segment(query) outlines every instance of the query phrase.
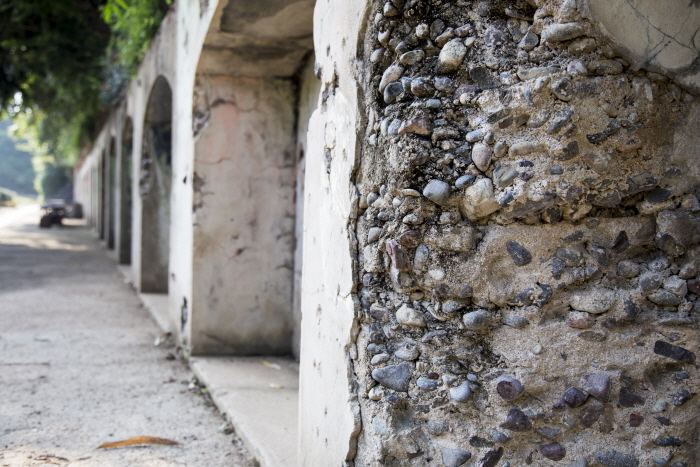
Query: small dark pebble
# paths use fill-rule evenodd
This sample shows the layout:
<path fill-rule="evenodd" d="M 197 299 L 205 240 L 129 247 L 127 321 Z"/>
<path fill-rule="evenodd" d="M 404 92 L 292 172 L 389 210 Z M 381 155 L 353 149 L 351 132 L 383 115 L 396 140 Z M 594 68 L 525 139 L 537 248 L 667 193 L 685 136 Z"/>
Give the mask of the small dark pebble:
<path fill-rule="evenodd" d="M 646 399 L 634 393 L 630 389 L 623 387 L 620 391 L 618 402 L 622 407 L 629 408 L 644 405 Z"/>
<path fill-rule="evenodd" d="M 532 256 L 530 252 L 523 246 L 516 242 L 510 241 L 506 243 L 506 247 L 509 254 L 513 260 L 516 266 L 524 266 L 528 264 L 532 261 Z"/>
<path fill-rule="evenodd" d="M 583 390 L 600 401 L 607 402 L 610 392 L 610 376 L 605 374 L 599 374 L 595 373 L 593 374 L 588 374 L 584 376 L 584 381 Z"/>
<path fill-rule="evenodd" d="M 688 363 L 693 363 L 697 359 L 694 353 L 682 347 L 662 341 L 656 340 L 654 347 L 654 353 L 670 358 Z"/>
<path fill-rule="evenodd" d="M 575 408 L 579 407 L 584 404 L 587 398 L 587 394 L 575 387 L 570 387 L 563 393 L 562 398 L 562 402 L 571 408 Z"/>
<path fill-rule="evenodd" d="M 566 266 L 566 264 L 561 259 L 557 258 L 555 258 L 552 262 L 552 277 L 556 279 L 560 278 L 562 273 Z"/>
<path fill-rule="evenodd" d="M 605 452 L 600 451 L 596 453 L 595 458 L 596 461 L 606 467 L 639 467 L 639 461 L 633 454 L 624 454 L 614 450 Z"/>
<path fill-rule="evenodd" d="M 584 407 L 583 407 L 579 413 L 579 419 L 581 423 L 585 428 L 589 428 L 599 419 L 602 414 L 604 410 L 604 404 L 600 402 L 596 401 Z"/>
<path fill-rule="evenodd" d="M 495 467 L 501 459 L 503 455 L 504 451 L 503 447 L 498 447 L 497 449 L 489 450 L 486 454 L 481 460 L 479 467 Z"/>
<path fill-rule="evenodd" d="M 490 434 L 492 440 L 495 442 L 502 444 L 507 443 L 511 438 L 507 435 L 499 430 L 493 429 Z"/>
<path fill-rule="evenodd" d="M 665 426 L 670 426 L 671 422 L 671 421 L 669 418 L 661 416 L 658 416 L 654 418 L 662 425 Z"/>
<path fill-rule="evenodd" d="M 505 428 L 509 430 L 519 432 L 528 431 L 532 429 L 532 423 L 528 417 L 524 413 L 520 408 L 516 407 L 512 407 L 507 414 L 506 421 L 500 424 L 500 427 Z"/>
<path fill-rule="evenodd" d="M 548 439 L 552 440 L 557 438 L 561 432 L 561 430 L 556 428 L 545 426 L 536 429 L 535 431 L 542 436 Z"/>
<path fill-rule="evenodd" d="M 680 406 L 692 398 L 692 394 L 686 389 L 683 389 L 679 392 L 671 394 L 672 401 L 674 406 Z"/>
<path fill-rule="evenodd" d="M 621 231 L 617 236 L 613 242 L 611 248 L 614 253 L 618 254 L 626 250 L 630 245 L 628 236 L 625 231 Z"/>
<path fill-rule="evenodd" d="M 493 447 L 494 443 L 493 442 L 486 439 L 475 436 L 474 436 L 470 438 L 469 443 L 471 446 L 479 448 L 488 447 Z"/>
<path fill-rule="evenodd" d="M 504 400 L 508 401 L 512 401 L 516 399 L 521 396 L 524 392 L 524 388 L 520 381 L 510 376 L 504 376 L 499 379 L 496 385 L 496 389 L 498 393 Z"/>
<path fill-rule="evenodd" d="M 540 447 L 540 451 L 543 456 L 554 461 L 558 461 L 564 458 L 566 454 L 566 450 L 559 442 L 553 442 L 548 444 L 542 445 Z"/>
<path fill-rule="evenodd" d="M 582 230 L 578 230 L 563 238 L 564 242 L 570 243 L 580 241 L 583 237 L 583 232 Z"/>
<path fill-rule="evenodd" d="M 629 417 L 629 425 L 632 427 L 637 427 L 641 425 L 644 419 L 640 414 L 636 413 L 631 413 Z"/>
<path fill-rule="evenodd" d="M 664 447 L 673 446 L 680 446 L 683 444 L 683 440 L 680 438 L 672 436 L 667 436 L 669 437 L 663 437 L 656 440 L 653 442 L 658 446 Z"/>
<path fill-rule="evenodd" d="M 560 165 L 555 165 L 550 167 L 549 171 L 551 175 L 559 175 L 563 174 L 563 167 Z"/>
<path fill-rule="evenodd" d="M 682 380 L 687 379 L 691 376 L 686 372 L 678 372 L 680 373 L 676 373 L 675 376 L 678 380 Z"/>

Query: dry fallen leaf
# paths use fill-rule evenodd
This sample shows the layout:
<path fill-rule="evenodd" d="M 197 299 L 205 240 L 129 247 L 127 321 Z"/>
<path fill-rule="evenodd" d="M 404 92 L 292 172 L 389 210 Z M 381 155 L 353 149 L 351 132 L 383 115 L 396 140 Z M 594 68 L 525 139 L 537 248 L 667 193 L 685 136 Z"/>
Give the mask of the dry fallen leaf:
<path fill-rule="evenodd" d="M 265 360 L 260 360 L 260 363 L 265 366 L 276 370 L 281 370 L 281 366 L 277 364 L 269 362 Z"/>
<path fill-rule="evenodd" d="M 278 384 L 272 383 L 270 383 L 269 386 L 270 388 L 277 389 L 282 389 L 283 387 L 283 386 Z"/>
<path fill-rule="evenodd" d="M 169 439 L 147 436 L 137 436 L 124 440 L 115 442 L 105 443 L 99 446 L 98 449 L 106 449 L 139 445 L 179 445 L 180 443 Z"/>

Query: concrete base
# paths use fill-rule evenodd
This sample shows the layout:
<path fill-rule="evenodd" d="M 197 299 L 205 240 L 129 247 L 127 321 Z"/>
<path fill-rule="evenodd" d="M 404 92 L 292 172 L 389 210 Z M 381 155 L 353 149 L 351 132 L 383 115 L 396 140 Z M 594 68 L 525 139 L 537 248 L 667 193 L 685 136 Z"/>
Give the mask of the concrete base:
<path fill-rule="evenodd" d="M 298 465 L 297 447 L 298 431 L 298 364 L 291 359 L 276 357 L 192 357 L 190 361 L 191 368 L 208 389 L 219 409 L 224 412 L 251 453 L 260 463 L 261 467 L 293 466 Z"/>
<path fill-rule="evenodd" d="M 225 414 L 248 449 L 262 467 L 293 466 L 298 465 L 297 443 L 298 435 L 299 365 L 293 359 L 278 357 L 192 357 L 189 362 L 192 369 L 202 384 L 207 388 L 219 410 Z M 162 330 L 173 332 L 167 313 L 168 294 L 140 294 L 139 298 Z M 126 283 L 132 283 L 130 266 L 117 266 Z"/>
<path fill-rule="evenodd" d="M 167 294 L 143 293 L 138 293 L 139 297 L 160 328 L 167 332 L 175 332 L 173 324 L 170 320 L 168 314 L 168 309 L 169 299 Z"/>

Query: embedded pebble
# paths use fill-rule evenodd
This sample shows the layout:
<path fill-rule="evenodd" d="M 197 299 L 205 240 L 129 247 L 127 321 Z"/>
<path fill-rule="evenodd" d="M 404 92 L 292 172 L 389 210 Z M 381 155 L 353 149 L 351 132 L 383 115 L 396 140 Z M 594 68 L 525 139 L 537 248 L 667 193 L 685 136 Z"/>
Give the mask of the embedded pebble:
<path fill-rule="evenodd" d="M 517 178 L 519 174 L 517 170 L 511 167 L 504 167 L 499 165 L 494 169 L 493 174 L 493 183 L 498 187 L 504 187 L 509 185 Z"/>
<path fill-rule="evenodd" d="M 390 355 L 383 353 L 381 353 L 373 356 L 370 362 L 372 365 L 376 365 L 387 362 L 390 358 Z"/>
<path fill-rule="evenodd" d="M 450 388 L 449 392 L 452 399 L 458 402 L 466 402 L 471 396 L 472 392 L 470 387 L 469 382 L 463 382 L 463 383 L 455 387 Z"/>
<path fill-rule="evenodd" d="M 467 462 L 471 458 L 472 454 L 470 452 L 458 449 L 445 449 L 442 453 L 442 459 L 444 467 L 457 467 L 461 466 Z"/>
<path fill-rule="evenodd" d="M 382 368 L 377 368 L 372 371 L 372 378 L 384 387 L 400 392 L 408 392 L 409 382 L 413 372 L 413 365 L 409 363 L 403 363 L 398 365 L 392 365 Z"/>
<path fill-rule="evenodd" d="M 542 40 L 546 42 L 560 42 L 574 39 L 583 35 L 585 30 L 582 24 L 573 22 L 571 23 L 555 23 L 545 28 L 542 32 Z"/>
<path fill-rule="evenodd" d="M 656 340 L 654 347 L 654 353 L 673 359 L 689 363 L 695 362 L 696 358 L 694 353 L 682 347 L 659 340 Z"/>
<path fill-rule="evenodd" d="M 525 327 L 529 324 L 529 321 L 525 318 L 521 316 L 515 315 L 510 315 L 502 319 L 503 324 L 517 329 L 521 329 Z"/>
<path fill-rule="evenodd" d="M 511 401 L 515 400 L 521 396 L 524 392 L 524 388 L 521 382 L 515 378 L 511 376 L 506 375 L 499 378 L 496 384 L 496 389 L 498 393 L 503 399 L 507 401 Z"/>
<path fill-rule="evenodd" d="M 420 356 L 420 352 L 418 348 L 414 345 L 407 345 L 402 347 L 395 352 L 395 356 L 401 360 L 412 361 L 416 360 Z"/>
<path fill-rule="evenodd" d="M 543 456 L 554 461 L 558 461 L 564 458 L 566 454 L 566 450 L 559 442 L 553 442 L 548 444 L 542 445 L 540 447 L 540 451 Z"/>
<path fill-rule="evenodd" d="M 423 192 L 423 195 L 435 203 L 442 206 L 446 203 L 449 198 L 451 190 L 450 185 L 442 181 L 438 180 L 431 180 L 426 186 Z"/>
<path fill-rule="evenodd" d="M 448 42 L 445 45 L 442 49 L 438 57 L 438 62 L 436 71 L 439 73 L 449 73 L 457 70 L 462 63 L 467 52 L 467 48 L 461 39 L 453 39 Z"/>
<path fill-rule="evenodd" d="M 405 304 L 403 304 L 396 313 L 396 318 L 399 323 L 403 325 L 414 327 L 422 327 L 426 326 L 426 322 L 425 318 L 423 314 L 419 312 Z"/>
<path fill-rule="evenodd" d="M 399 60 L 403 65 L 407 66 L 411 66 L 416 64 L 422 61 L 425 57 L 425 52 L 422 50 L 412 50 L 401 55 Z"/>
<path fill-rule="evenodd" d="M 385 87 L 383 92 L 384 98 L 385 103 L 391 103 L 395 102 L 398 96 L 404 92 L 404 88 L 401 82 L 394 82 L 389 84 Z"/>
<path fill-rule="evenodd" d="M 594 60 L 596 61 L 589 62 L 587 67 L 589 72 L 594 75 L 618 74 L 622 73 L 623 69 L 623 65 L 619 62 L 614 60 Z"/>
<path fill-rule="evenodd" d="M 610 394 L 610 376 L 605 374 L 598 374 L 595 373 L 591 374 L 584 375 L 584 381 L 583 390 L 589 394 L 602 402 L 607 402 Z"/>
<path fill-rule="evenodd" d="M 612 308 L 616 301 L 615 292 L 608 289 L 599 288 L 585 292 L 576 293 L 571 296 L 570 305 L 573 309 L 590 313 L 597 314 L 603 313 Z"/>
<path fill-rule="evenodd" d="M 465 188 L 471 185 L 476 179 L 477 178 L 473 175 L 463 175 L 456 180 L 455 185 L 456 188 L 461 189 Z"/>
<path fill-rule="evenodd" d="M 484 144 L 478 143 L 473 146 L 472 152 L 472 160 L 478 169 L 482 171 L 482 172 L 487 170 L 490 164 L 492 156 L 492 153 L 490 148 Z"/>
<path fill-rule="evenodd" d="M 480 331 L 488 329 L 491 324 L 492 320 L 491 316 L 489 312 L 484 310 L 480 310 L 467 313 L 463 316 L 463 322 L 465 326 L 468 330 L 476 331 Z"/>
<path fill-rule="evenodd" d="M 488 451 L 481 460 L 479 466 L 482 467 L 495 467 L 501 459 L 503 455 L 504 451 L 503 447 L 497 447 L 499 448 Z"/>
<path fill-rule="evenodd" d="M 437 389 L 441 383 L 437 380 L 434 380 L 423 377 L 420 377 L 416 383 L 419 388 L 425 391 L 431 391 Z"/>
<path fill-rule="evenodd" d="M 529 51 L 533 50 L 539 43 L 539 36 L 532 31 L 528 31 L 522 38 L 518 44 L 518 47 L 524 50 Z"/>
<path fill-rule="evenodd" d="M 639 467 L 639 460 L 634 455 L 621 453 L 615 450 L 610 451 L 600 451 L 595 454 L 595 460 L 599 463 L 606 467 Z"/>
<path fill-rule="evenodd" d="M 425 136 L 429 135 L 432 131 L 432 122 L 428 118 L 424 117 L 414 117 L 402 123 L 398 131 L 398 135 L 403 135 L 409 133 Z"/>
<path fill-rule="evenodd" d="M 570 387 L 563 393 L 562 398 L 562 402 L 571 408 L 575 408 L 579 407 L 584 404 L 587 398 L 587 394 L 575 387 Z"/>
<path fill-rule="evenodd" d="M 490 433 L 490 436 L 493 441 L 497 443 L 503 444 L 507 443 L 511 439 L 509 436 L 502 432 L 498 430 L 494 429 L 492 429 Z"/>
<path fill-rule="evenodd" d="M 382 76 L 379 86 L 379 91 L 383 93 L 386 87 L 391 83 L 399 81 L 404 71 L 403 67 L 396 65 L 392 65 L 386 69 Z"/>
<path fill-rule="evenodd" d="M 535 431 L 542 436 L 546 438 L 551 440 L 555 439 L 561 434 L 561 430 L 556 428 L 545 426 L 541 427 L 538 427 Z"/>
<path fill-rule="evenodd" d="M 513 260 L 516 266 L 524 266 L 528 264 L 532 261 L 532 256 L 530 252 L 523 246 L 518 243 L 513 241 L 506 242 L 506 248 L 509 254 Z"/>
<path fill-rule="evenodd" d="M 680 438 L 672 436 L 668 436 L 666 437 L 662 437 L 654 441 L 655 445 L 664 447 L 673 446 L 680 446 L 683 444 L 683 440 Z"/>
<path fill-rule="evenodd" d="M 473 221 L 486 216 L 499 209 L 498 203 L 494 197 L 493 185 L 491 179 L 487 178 L 481 178 L 466 189 L 463 200 L 463 206 L 468 218 Z"/>
<path fill-rule="evenodd" d="M 439 436 L 449 431 L 449 426 L 447 422 L 443 421 L 431 421 L 433 420 L 427 422 L 427 428 L 429 433 L 434 436 Z"/>
<path fill-rule="evenodd" d="M 519 432 L 528 431 L 532 429 L 532 423 L 530 420 L 520 408 L 516 407 L 511 407 L 506 417 L 506 421 L 500 424 L 499 426 L 506 429 L 513 431 Z"/>
<path fill-rule="evenodd" d="M 640 266 L 636 262 L 629 260 L 623 260 L 618 262 L 617 269 L 617 273 L 621 276 L 627 278 L 632 278 L 638 276 L 640 271 Z"/>

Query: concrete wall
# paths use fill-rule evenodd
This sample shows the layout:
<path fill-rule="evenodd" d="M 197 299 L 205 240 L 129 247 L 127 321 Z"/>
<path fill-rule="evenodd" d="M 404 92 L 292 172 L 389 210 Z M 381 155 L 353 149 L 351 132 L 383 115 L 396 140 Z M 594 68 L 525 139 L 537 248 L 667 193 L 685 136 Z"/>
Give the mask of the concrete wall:
<path fill-rule="evenodd" d="M 180 1 L 165 21 L 121 107 L 115 111 L 76 174 L 76 197 L 84 202 L 91 225 L 104 230 L 100 158 L 114 137 L 117 167 L 122 167 L 125 121 L 133 121 L 133 161 L 141 160 L 147 99 L 157 78 L 162 75 L 173 89 L 168 288 L 171 323 L 188 353 L 296 353 L 300 359 L 300 457 L 302 465 L 524 465 L 680 466 L 697 464 L 697 377 L 694 363 L 698 348 L 700 210 L 698 46 L 699 2 L 547 0 L 470 2 L 291 0 L 261 3 Z M 138 193 L 139 164 L 133 163 L 131 263 L 138 286 L 143 284 L 141 238 L 147 230 Z M 115 217 L 116 249 L 125 241 L 124 212 Z M 113 204 L 125 210 L 120 188 Z"/>

